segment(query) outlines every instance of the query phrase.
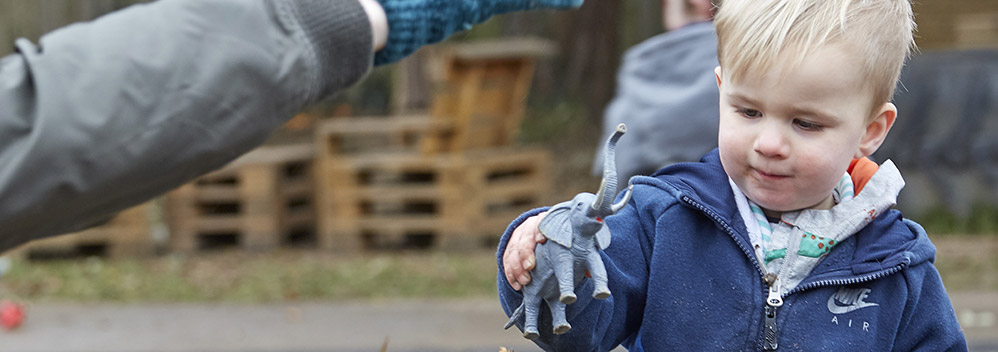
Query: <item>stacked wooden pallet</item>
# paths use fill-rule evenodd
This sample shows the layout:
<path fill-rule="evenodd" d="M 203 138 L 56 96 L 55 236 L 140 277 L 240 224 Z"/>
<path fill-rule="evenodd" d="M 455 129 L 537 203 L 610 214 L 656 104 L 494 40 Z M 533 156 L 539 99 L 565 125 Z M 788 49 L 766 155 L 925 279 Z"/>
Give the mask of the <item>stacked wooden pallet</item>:
<path fill-rule="evenodd" d="M 546 151 L 502 149 L 448 155 L 419 156 L 407 153 L 387 153 L 360 158 L 320 159 L 319 163 L 322 176 L 318 181 L 320 246 L 339 251 L 351 251 L 367 248 L 429 247 L 449 249 L 479 247 L 498 238 L 510 220 L 524 210 L 541 204 L 549 183 L 548 168 L 550 157 Z"/>
<path fill-rule="evenodd" d="M 998 48 L 998 12 L 978 12 L 957 16 L 957 20 L 954 25 L 955 41 L 956 48 L 963 49 Z"/>
<path fill-rule="evenodd" d="M 117 258 L 146 256 L 152 254 L 155 249 L 155 243 L 151 235 L 151 225 L 147 213 L 151 205 L 147 203 L 123 211 L 105 223 L 79 232 L 32 241 L 12 251 L 11 255 L 32 258 L 68 258 L 86 256 L 101 256 Z"/>
<path fill-rule="evenodd" d="M 171 232 L 170 245 L 171 249 L 184 252 L 230 246 L 236 246 L 251 250 L 268 250 L 287 243 L 314 240 L 315 220 L 313 188 L 313 145 L 309 144 L 261 147 L 240 158 L 221 169 L 206 175 L 169 193 L 167 197 L 169 220 Z"/>
<path fill-rule="evenodd" d="M 550 157 L 546 151 L 514 147 L 534 67 L 534 58 L 551 53 L 545 42 L 516 39 L 448 47 L 436 54 L 429 71 L 435 72 L 431 107 L 426 115 L 338 119 L 320 122 L 316 127 L 317 167 L 321 176 L 317 179 L 320 245 L 325 248 L 346 251 L 368 248 L 423 246 L 447 249 L 467 248 L 495 241 L 513 218 L 523 210 L 542 204 L 550 182 L 548 172 Z"/>

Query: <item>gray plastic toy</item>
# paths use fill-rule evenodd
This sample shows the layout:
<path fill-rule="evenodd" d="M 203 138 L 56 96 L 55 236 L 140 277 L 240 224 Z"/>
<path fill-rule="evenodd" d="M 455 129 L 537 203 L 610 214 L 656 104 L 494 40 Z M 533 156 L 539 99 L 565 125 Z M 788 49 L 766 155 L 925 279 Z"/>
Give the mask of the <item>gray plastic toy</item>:
<path fill-rule="evenodd" d="M 565 306 L 576 301 L 574 288 L 584 277 L 587 269 L 594 281 L 593 298 L 605 299 L 610 296 L 606 271 L 598 250 L 607 248 L 610 243 L 610 232 L 603 222 L 603 218 L 614 214 L 629 201 L 633 186 L 629 187 L 623 199 L 616 204 L 612 204 L 617 191 L 617 179 L 614 155 L 615 144 L 626 131 L 626 125 L 620 124 L 605 146 L 603 179 L 598 194 L 580 193 L 570 201 L 560 203 L 551 208 L 539 226 L 540 232 L 550 240 L 537 246 L 535 250 L 536 264 L 532 274 L 532 281 L 523 288 L 523 302 L 515 311 L 505 326 L 508 330 L 525 312 L 524 337 L 532 340 L 538 338 L 537 321 L 541 299 L 546 302 L 553 316 L 553 334 L 563 334 L 572 329 L 565 316 Z"/>

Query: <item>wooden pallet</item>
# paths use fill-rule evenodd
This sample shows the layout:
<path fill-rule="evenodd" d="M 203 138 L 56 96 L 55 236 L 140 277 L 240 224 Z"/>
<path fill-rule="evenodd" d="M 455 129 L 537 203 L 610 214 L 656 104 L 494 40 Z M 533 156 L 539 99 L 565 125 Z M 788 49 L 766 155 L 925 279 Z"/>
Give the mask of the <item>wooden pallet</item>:
<path fill-rule="evenodd" d="M 148 217 L 149 202 L 141 205 L 125 210 L 103 224 L 78 232 L 32 241 L 12 251 L 11 255 L 32 259 L 71 258 L 87 256 L 97 256 L 117 258 L 149 256 L 155 252 L 155 243 L 151 235 L 151 224 Z"/>
<path fill-rule="evenodd" d="M 251 250 L 269 250 L 284 244 L 291 244 L 315 240 L 315 219 L 313 189 L 313 144 L 303 145 L 269 146 L 259 148 L 219 170 L 206 175 L 169 193 L 167 197 L 171 232 L 170 245 L 172 250 L 185 252 L 231 246 L 237 246 Z"/>
<path fill-rule="evenodd" d="M 955 40 L 955 47 L 963 49 L 998 48 L 998 12 L 984 12 L 982 13 L 975 13 L 958 16 L 954 24 Z"/>
<path fill-rule="evenodd" d="M 525 211 L 549 203 L 548 195 L 552 185 L 550 173 L 551 155 L 547 150 L 521 150 L 512 153 L 493 152 L 471 153 L 467 155 L 470 166 L 466 178 L 470 184 L 466 187 L 468 191 L 464 209 L 468 209 L 468 233 L 483 239 L 487 245 L 494 246 L 510 222 Z M 458 241 L 455 246 L 462 246 Z"/>
<path fill-rule="evenodd" d="M 540 205 L 549 186 L 548 166 L 550 162 L 550 154 L 541 150 L 502 149 L 453 155 L 421 156 L 409 153 L 387 153 L 355 158 L 324 159 L 318 162 L 323 175 L 318 181 L 319 242 L 321 247 L 338 251 L 352 251 L 375 248 L 428 247 L 452 250 L 491 244 L 499 237 L 509 221 L 524 210 Z"/>
<path fill-rule="evenodd" d="M 549 184 L 547 172 L 549 158 L 546 152 L 512 148 L 523 114 L 536 58 L 552 54 L 549 43 L 531 38 L 465 44 L 443 48 L 427 61 L 432 83 L 426 90 L 433 93 L 428 113 L 386 117 L 361 117 L 318 122 L 316 130 L 318 180 L 319 243 L 323 248 L 347 251 L 376 247 L 404 247 L 412 244 L 449 249 L 473 246 L 485 237 L 496 239 L 512 216 L 527 207 L 538 205 Z"/>

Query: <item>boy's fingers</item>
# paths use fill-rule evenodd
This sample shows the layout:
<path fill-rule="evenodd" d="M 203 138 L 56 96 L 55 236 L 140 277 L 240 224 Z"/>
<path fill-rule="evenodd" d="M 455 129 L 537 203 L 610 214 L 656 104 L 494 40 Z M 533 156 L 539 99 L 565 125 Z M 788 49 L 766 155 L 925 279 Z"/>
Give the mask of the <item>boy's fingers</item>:
<path fill-rule="evenodd" d="M 540 231 L 539 231 L 535 233 L 534 239 L 536 243 L 545 243 L 547 239 L 547 237 L 543 235 Z"/>
<path fill-rule="evenodd" d="M 547 214 L 545 212 L 527 219 L 513 230 L 505 252 L 503 254 L 503 267 L 507 281 L 514 289 L 519 290 L 531 280 L 529 272 L 533 269 L 536 263 L 534 252 L 537 243 L 542 243 L 547 239 L 540 232 L 538 228 L 539 221 Z"/>
<path fill-rule="evenodd" d="M 517 278 L 522 271 L 523 270 L 519 267 L 520 263 L 513 259 L 518 256 L 511 253 L 509 249 L 504 255 L 503 262 L 505 274 L 508 283 L 509 283 L 516 288 Z"/>
<path fill-rule="evenodd" d="M 530 280 L 530 278 L 529 273 L 525 272 L 519 276 L 517 282 L 521 285 L 525 285 L 529 284 Z"/>

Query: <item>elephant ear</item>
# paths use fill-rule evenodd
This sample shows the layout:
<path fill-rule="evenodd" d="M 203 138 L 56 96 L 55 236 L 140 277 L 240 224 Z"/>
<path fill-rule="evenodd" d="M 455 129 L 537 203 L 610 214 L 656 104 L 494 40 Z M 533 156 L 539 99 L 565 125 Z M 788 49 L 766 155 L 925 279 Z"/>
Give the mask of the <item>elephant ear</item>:
<path fill-rule="evenodd" d="M 571 206 L 563 204 L 557 205 L 549 211 L 547 215 L 540 221 L 539 228 L 542 234 L 550 240 L 565 247 L 571 247 L 572 243 L 572 226 L 570 217 L 571 211 Z"/>
<path fill-rule="evenodd" d="M 611 234 L 607 226 L 604 223 L 600 228 L 595 235 L 597 245 L 599 249 L 606 249 L 610 245 L 611 239 Z"/>

